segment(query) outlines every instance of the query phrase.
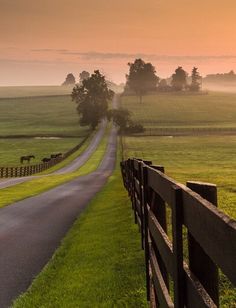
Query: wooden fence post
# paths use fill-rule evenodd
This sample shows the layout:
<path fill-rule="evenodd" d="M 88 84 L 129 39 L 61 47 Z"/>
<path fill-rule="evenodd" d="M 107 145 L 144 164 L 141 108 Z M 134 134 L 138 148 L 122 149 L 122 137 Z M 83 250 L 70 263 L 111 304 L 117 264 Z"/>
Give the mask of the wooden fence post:
<path fill-rule="evenodd" d="M 189 267 L 193 274 L 197 277 L 212 299 L 218 308 L 219 306 L 219 301 L 218 278 L 218 269 L 217 267 L 204 251 L 198 243 L 188 231 L 189 262 Z M 207 183 L 188 181 L 187 186 L 192 190 L 197 193 L 202 197 L 210 202 L 217 207 L 217 189 L 216 185 Z M 207 226 L 203 226 L 203 228 L 206 227 L 206 237 L 207 235 Z"/>
<path fill-rule="evenodd" d="M 146 278 L 146 284 L 147 300 L 150 301 L 150 279 L 149 262 L 150 258 L 149 245 L 148 223 L 148 211 L 147 207 L 148 193 L 148 185 L 147 170 L 147 166 L 143 164 L 142 165 L 142 184 L 143 188 L 142 201 L 142 205 L 144 212 L 144 240 L 145 258 Z"/>
<path fill-rule="evenodd" d="M 183 222 L 182 203 L 182 189 L 177 186 L 173 187 L 172 204 L 172 232 L 173 238 L 174 268 L 174 308 L 184 308 L 184 285 L 185 285 L 184 281 L 183 260 L 183 243 L 182 226 Z"/>

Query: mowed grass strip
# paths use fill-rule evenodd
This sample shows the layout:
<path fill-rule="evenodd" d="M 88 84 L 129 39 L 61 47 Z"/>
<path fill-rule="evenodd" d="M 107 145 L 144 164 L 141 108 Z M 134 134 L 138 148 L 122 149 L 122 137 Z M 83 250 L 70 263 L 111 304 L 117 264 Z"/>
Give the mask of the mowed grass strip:
<path fill-rule="evenodd" d="M 26 198 L 31 197 L 69 181 L 79 176 L 85 175 L 97 169 L 105 153 L 107 147 L 109 132 L 109 127 L 101 140 L 101 142 L 96 150 L 82 167 L 75 171 L 71 173 L 50 175 L 36 178 L 27 182 L 10 187 L 2 189 L 1 188 L 0 208 L 18 201 L 22 200 Z M 88 144 L 84 144 L 74 155 L 78 155 L 83 152 Z M 65 164 L 70 162 L 68 161 L 61 163 Z M 54 171 L 52 168 L 48 171 Z M 63 168 L 63 165 L 59 166 Z"/>
<path fill-rule="evenodd" d="M 48 264 L 35 280 L 29 290 L 14 303 L 13 308 L 42 307 L 127 307 L 149 307 L 146 303 L 144 256 L 143 252 L 140 248 L 140 235 L 134 222 L 133 215 L 127 193 L 123 187 L 118 164 L 116 170 L 102 191 L 96 195 L 85 212 L 77 221 L 64 239 L 62 244 Z"/>

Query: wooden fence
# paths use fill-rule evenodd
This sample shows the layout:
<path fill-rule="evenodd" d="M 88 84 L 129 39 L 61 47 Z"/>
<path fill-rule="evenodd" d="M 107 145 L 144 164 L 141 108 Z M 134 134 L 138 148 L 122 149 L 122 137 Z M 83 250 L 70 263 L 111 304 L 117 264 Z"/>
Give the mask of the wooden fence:
<path fill-rule="evenodd" d="M 151 161 L 144 161 L 136 159 L 130 159 L 120 163 L 124 184 L 130 196 L 135 216 L 135 221 L 139 226 L 141 234 L 141 243 L 145 251 L 146 273 L 147 296 L 153 307 L 189 307 L 193 308 L 210 307 L 219 307 L 219 295 L 218 270 L 220 269 L 235 286 L 236 284 L 236 221 L 227 216 L 217 209 L 217 190 L 216 185 L 196 182 L 187 182 L 187 186 L 181 185 L 165 175 L 163 166 L 153 166 Z M 171 222 L 167 224 L 167 217 L 170 210 Z"/>
<path fill-rule="evenodd" d="M 60 157 L 59 157 L 52 159 L 48 162 L 30 165 L 19 166 L 13 167 L 0 167 L 0 178 L 4 178 L 19 177 L 29 176 L 43 171 L 48 169 L 54 166 L 64 160 L 69 156 L 78 150 L 85 142 L 88 139 L 89 135 L 87 135 L 79 144 L 65 153 Z"/>

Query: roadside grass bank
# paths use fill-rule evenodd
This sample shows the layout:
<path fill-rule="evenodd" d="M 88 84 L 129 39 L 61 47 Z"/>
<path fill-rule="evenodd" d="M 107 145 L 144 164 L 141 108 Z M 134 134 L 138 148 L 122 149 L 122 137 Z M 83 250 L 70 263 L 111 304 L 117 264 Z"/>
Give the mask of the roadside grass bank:
<path fill-rule="evenodd" d="M 36 158 L 31 160 L 30 164 L 33 164 L 41 163 L 41 160 L 45 157 L 50 157 L 51 154 L 56 153 L 60 153 L 58 152 L 64 153 L 74 147 L 82 141 L 84 137 L 78 137 L 74 138 L 63 138 L 55 139 L 51 138 L 47 139 L 33 139 L 29 138 L 13 139 L 0 139 L 0 167 L 7 166 L 23 166 L 20 162 L 20 157 L 25 155 L 29 155 L 33 154 Z M 25 162 L 24 165 L 30 165 Z"/>
<path fill-rule="evenodd" d="M 146 301 L 144 255 L 140 247 L 140 236 L 134 221 L 129 200 L 123 187 L 119 167 L 120 155 L 118 155 L 116 169 L 101 192 L 96 195 L 85 211 L 75 223 L 64 239 L 61 245 L 44 269 L 36 278 L 28 291 L 17 299 L 13 306 L 14 308 L 41 307 L 126 307 L 148 307 Z"/>
<path fill-rule="evenodd" d="M 23 183 L 7 188 L 1 189 L 0 208 L 21 200 L 34 196 L 45 191 L 53 188 L 59 185 L 67 182 L 79 176 L 85 175 L 97 169 L 105 153 L 107 146 L 110 129 L 108 128 L 103 137 L 98 147 L 85 164 L 80 168 L 74 172 L 69 173 L 65 174 L 46 175 L 42 177 L 33 179 L 27 182 Z M 88 144 L 86 142 L 77 153 L 73 153 L 77 156 L 83 152 Z M 50 173 L 51 172 L 56 170 L 49 169 Z M 67 161 L 62 163 L 65 164 L 69 162 Z"/>

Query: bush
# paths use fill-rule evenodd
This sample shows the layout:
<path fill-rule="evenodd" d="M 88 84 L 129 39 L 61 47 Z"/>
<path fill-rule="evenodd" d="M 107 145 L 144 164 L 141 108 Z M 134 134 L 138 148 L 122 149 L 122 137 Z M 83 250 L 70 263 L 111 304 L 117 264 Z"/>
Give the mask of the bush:
<path fill-rule="evenodd" d="M 140 124 L 135 124 L 133 123 L 129 125 L 125 130 L 125 132 L 130 133 L 143 133 L 145 131 L 144 127 Z"/>

